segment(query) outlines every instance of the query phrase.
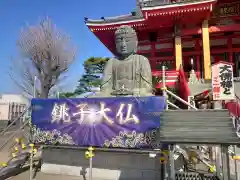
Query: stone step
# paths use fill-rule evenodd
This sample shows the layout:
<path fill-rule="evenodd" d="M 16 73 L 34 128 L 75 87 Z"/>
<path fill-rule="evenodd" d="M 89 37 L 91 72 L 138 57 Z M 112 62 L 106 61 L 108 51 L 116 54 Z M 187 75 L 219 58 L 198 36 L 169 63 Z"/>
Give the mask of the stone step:
<path fill-rule="evenodd" d="M 166 71 L 166 85 L 170 87 L 174 87 L 176 83 L 178 80 L 178 71 Z M 157 88 L 161 88 L 162 86 L 162 81 L 161 83 L 162 79 L 161 81 L 162 73 L 162 71 L 154 71 L 152 72 L 153 76 L 156 76 L 160 78 L 160 82 L 158 83 Z"/>

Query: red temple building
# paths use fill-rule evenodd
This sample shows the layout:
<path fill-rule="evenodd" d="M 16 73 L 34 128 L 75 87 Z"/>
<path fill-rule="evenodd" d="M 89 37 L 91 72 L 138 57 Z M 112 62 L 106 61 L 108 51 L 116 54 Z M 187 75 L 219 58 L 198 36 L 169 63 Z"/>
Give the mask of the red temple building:
<path fill-rule="evenodd" d="M 138 49 L 138 53 L 143 55 L 149 59 L 153 72 L 153 76 L 161 76 L 161 66 L 165 65 L 167 68 L 168 83 L 175 83 L 179 67 L 182 66 L 186 74 L 193 68 L 196 72 L 197 78 L 206 80 L 211 79 L 211 64 L 221 61 L 227 61 L 234 64 L 234 76 L 240 76 L 240 0 L 136 0 L 136 10 L 128 14 L 115 17 L 103 17 L 98 20 L 94 20 L 85 18 L 86 24 L 89 28 L 104 45 L 114 54 L 116 54 L 114 39 L 114 33 L 117 27 L 124 25 L 130 25 L 137 31 L 139 42 Z"/>

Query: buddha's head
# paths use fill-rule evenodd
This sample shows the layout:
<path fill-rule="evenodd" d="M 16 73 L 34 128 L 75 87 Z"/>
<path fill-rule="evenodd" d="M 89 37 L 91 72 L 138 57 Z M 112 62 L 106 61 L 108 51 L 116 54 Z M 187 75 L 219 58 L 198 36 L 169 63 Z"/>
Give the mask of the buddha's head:
<path fill-rule="evenodd" d="M 124 25 L 126 26 L 121 26 L 116 30 L 115 35 L 115 41 L 117 53 L 121 56 L 124 57 L 130 56 L 129 55 L 137 52 L 137 43 L 138 43 L 136 31 L 132 28 L 129 26 L 128 26 Z"/>

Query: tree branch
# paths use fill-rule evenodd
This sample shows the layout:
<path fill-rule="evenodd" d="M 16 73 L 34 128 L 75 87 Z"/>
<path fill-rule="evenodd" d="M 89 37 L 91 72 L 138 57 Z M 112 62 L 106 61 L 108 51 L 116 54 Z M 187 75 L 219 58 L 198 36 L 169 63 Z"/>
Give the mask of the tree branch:
<path fill-rule="evenodd" d="M 59 31 L 49 18 L 40 22 L 39 25 L 34 26 L 30 26 L 26 28 L 21 31 L 19 40 L 17 42 L 17 46 L 19 50 L 21 55 L 17 62 L 20 66 L 16 66 L 15 61 L 10 71 L 11 76 L 14 81 L 22 90 L 28 94 L 33 94 L 33 89 L 35 76 L 37 77 L 38 81 L 37 89 L 39 96 L 43 98 L 47 98 L 51 89 L 61 80 L 61 76 L 66 72 L 71 64 L 75 59 L 75 49 L 71 42 L 70 38 L 64 34 Z M 12 75 L 17 73 L 17 76 Z"/>

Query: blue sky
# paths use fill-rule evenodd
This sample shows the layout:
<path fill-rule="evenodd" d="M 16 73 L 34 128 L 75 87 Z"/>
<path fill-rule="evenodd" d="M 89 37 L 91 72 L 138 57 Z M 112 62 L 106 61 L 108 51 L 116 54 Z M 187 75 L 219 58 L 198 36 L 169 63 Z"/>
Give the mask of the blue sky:
<path fill-rule="evenodd" d="M 67 80 L 68 82 L 64 84 L 68 90 L 73 89 L 81 75 L 83 73 L 82 64 L 85 59 L 91 56 L 106 57 L 113 56 L 89 30 L 84 23 L 84 17 L 88 17 L 94 19 L 99 19 L 103 16 L 114 16 L 129 13 L 135 8 L 135 0 L 119 0 L 121 1 L 113 0 L 43 0 L 39 1 L 33 0 L 1 0 L 0 3 L 0 62 L 1 60 L 0 69 L 0 93 L 19 93 L 21 92 L 11 80 L 8 74 L 10 63 L 10 57 L 17 57 L 18 53 L 16 47 L 16 41 L 19 36 L 20 29 L 28 23 L 31 24 L 37 24 L 39 21 L 47 16 L 51 18 L 57 27 L 72 37 L 73 41 L 77 47 L 78 51 L 76 60 L 70 69 Z"/>

